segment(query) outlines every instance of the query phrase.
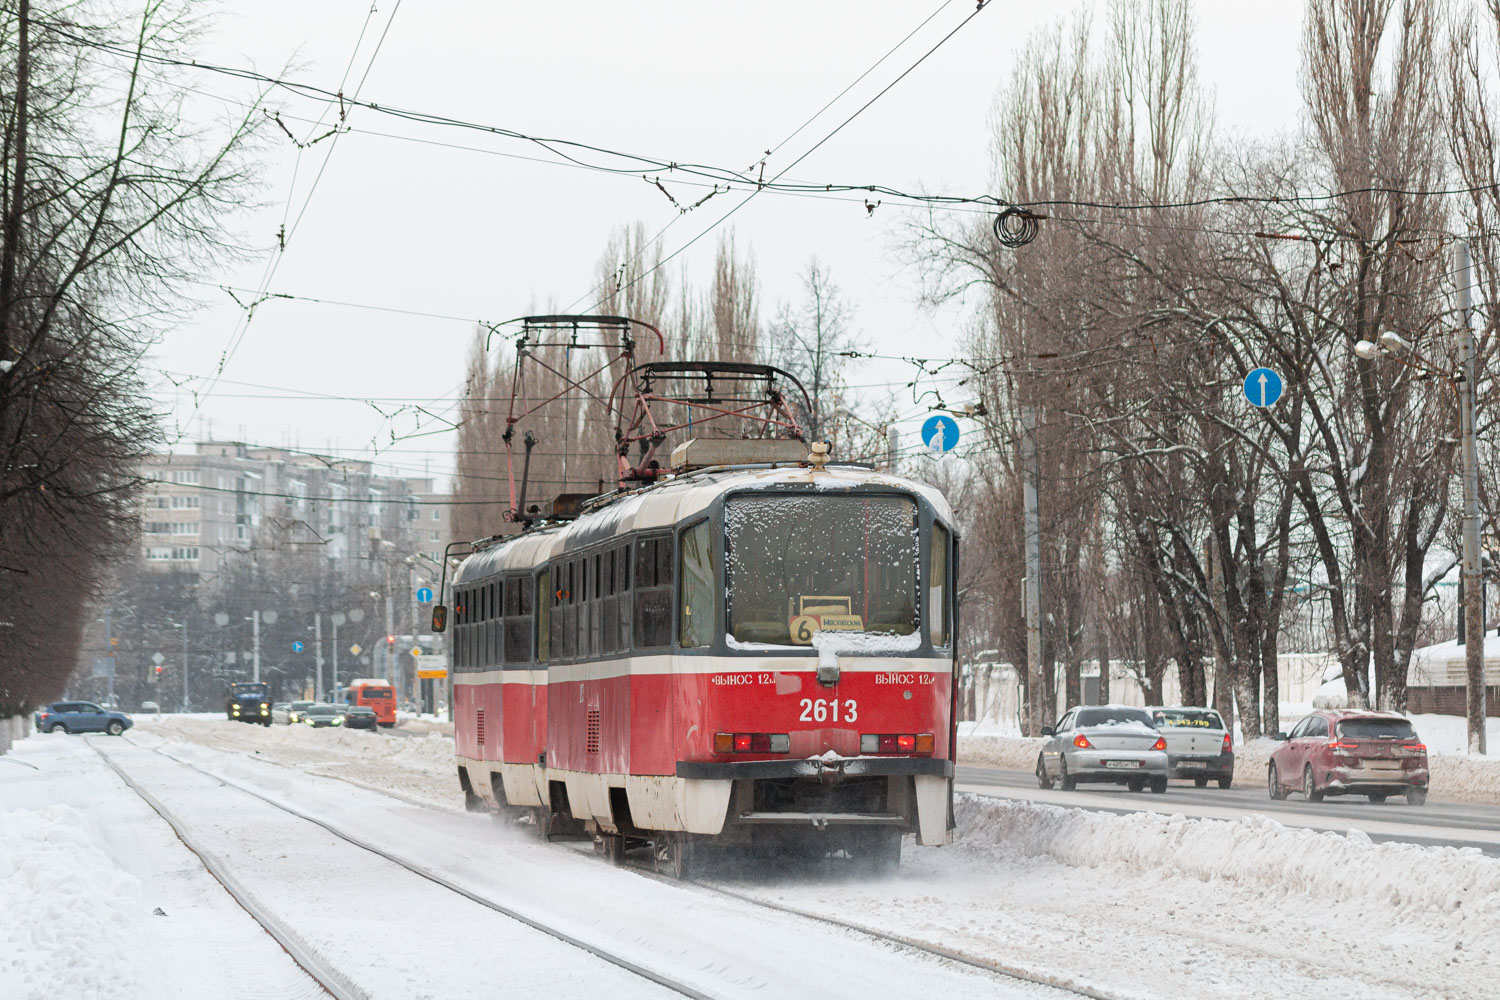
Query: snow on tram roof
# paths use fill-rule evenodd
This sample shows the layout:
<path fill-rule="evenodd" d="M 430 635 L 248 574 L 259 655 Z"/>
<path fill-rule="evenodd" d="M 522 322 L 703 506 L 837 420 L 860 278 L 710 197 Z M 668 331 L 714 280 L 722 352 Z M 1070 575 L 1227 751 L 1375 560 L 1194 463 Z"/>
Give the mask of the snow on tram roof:
<path fill-rule="evenodd" d="M 702 510 L 727 491 L 799 485 L 821 491 L 838 491 L 863 486 L 885 487 L 914 493 L 930 504 L 940 519 L 952 525 L 953 513 L 943 494 L 929 485 L 895 475 L 853 466 L 830 465 L 822 468 L 786 465 L 767 467 L 726 467 L 705 469 L 667 479 L 606 502 L 575 520 L 548 525 L 504 540 L 465 559 L 454 576 L 454 584 L 514 569 L 529 569 L 547 561 L 558 554 L 633 531 L 672 526 Z"/>

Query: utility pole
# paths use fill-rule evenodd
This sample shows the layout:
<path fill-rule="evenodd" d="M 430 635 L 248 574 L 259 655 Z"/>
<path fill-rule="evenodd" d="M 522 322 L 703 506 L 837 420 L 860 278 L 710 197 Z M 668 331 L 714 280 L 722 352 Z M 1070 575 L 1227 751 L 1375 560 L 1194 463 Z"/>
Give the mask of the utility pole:
<path fill-rule="evenodd" d="M 252 679 L 255 683 L 260 681 L 260 612 L 257 608 L 252 615 L 252 627 L 253 641 L 252 652 L 253 674 Z"/>
<path fill-rule="evenodd" d="M 315 612 L 315 684 L 314 701 L 323 701 L 324 686 L 323 681 L 323 671 L 324 659 L 322 654 L 321 619 L 321 612 Z"/>
<path fill-rule="evenodd" d="M 1458 378 L 1462 466 L 1463 515 L 1462 524 L 1462 579 L 1464 586 L 1467 741 L 1469 754 L 1484 754 L 1486 750 L 1486 715 L 1484 657 L 1485 639 L 1478 486 L 1478 463 L 1475 436 L 1475 398 L 1477 375 L 1476 348 L 1472 325 L 1470 248 L 1465 240 L 1459 243 L 1459 309 L 1461 321 L 1459 336 L 1460 369 Z"/>
<path fill-rule="evenodd" d="M 114 645 L 112 631 L 112 608 L 106 610 L 105 622 L 106 626 L 106 653 L 108 696 L 112 707 L 115 703 L 115 691 L 114 687 L 115 675 L 115 666 Z"/>
<path fill-rule="evenodd" d="M 338 684 L 338 630 L 340 622 L 346 617 L 341 612 L 331 615 L 332 642 L 331 651 L 331 676 L 327 691 L 330 703 L 335 699 Z"/>
<path fill-rule="evenodd" d="M 1027 705 L 1028 736 L 1038 736 L 1043 725 L 1041 642 L 1041 569 L 1040 536 L 1036 479 L 1038 474 L 1035 434 L 1035 415 L 1033 407 L 1028 404 L 1022 406 L 1022 459 L 1025 557 L 1027 570 L 1023 585 L 1023 596 L 1027 641 Z"/>
<path fill-rule="evenodd" d="M 189 691 L 188 668 L 188 626 L 185 619 L 181 624 L 183 640 L 183 649 L 182 672 L 183 694 L 182 700 L 184 712 L 191 712 Z"/>

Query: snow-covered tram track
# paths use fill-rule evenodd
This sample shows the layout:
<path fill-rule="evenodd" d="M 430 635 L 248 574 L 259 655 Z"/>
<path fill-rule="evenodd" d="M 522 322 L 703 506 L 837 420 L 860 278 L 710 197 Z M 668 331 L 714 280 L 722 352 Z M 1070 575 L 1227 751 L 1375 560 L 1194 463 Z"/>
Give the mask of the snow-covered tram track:
<path fill-rule="evenodd" d="M 291 928 L 277 918 L 240 884 L 215 855 L 199 843 L 175 814 L 136 781 L 91 739 L 94 750 L 122 781 L 130 789 L 170 827 L 181 842 L 236 902 L 325 992 L 339 1000 L 367 1000 L 368 995 L 349 982 Z"/>
<path fill-rule="evenodd" d="M 328 799 L 316 783 L 331 782 L 387 801 L 393 823 L 371 828 L 374 845 L 408 860 L 415 851 L 420 864 L 475 892 L 557 924 L 644 964 L 669 970 L 703 996 L 762 996 L 768 989 L 796 995 L 886 995 L 918 989 L 997 998 L 1077 997 L 1099 995 L 1056 985 L 1041 977 L 1010 974 L 955 952 L 828 920 L 727 893 L 712 893 L 675 879 L 657 877 L 641 882 L 638 871 L 599 865 L 563 844 L 549 844 L 502 823 L 475 825 L 481 818 L 432 801 L 423 802 L 340 775 L 193 741 L 180 747 L 202 767 L 174 755 L 171 746 L 155 751 L 207 777 L 283 808 L 283 803 L 311 808 L 319 827 L 340 836 L 375 804 L 373 799 L 346 800 L 343 791 Z"/>
<path fill-rule="evenodd" d="M 121 741 L 165 759 L 229 789 L 251 797 L 286 814 L 316 826 L 345 843 L 375 855 L 416 876 L 561 943 L 583 951 L 605 963 L 680 996 L 709 1000 L 711 995 L 570 934 L 463 887 L 424 866 L 401 857 L 318 818 L 159 749 L 147 747 L 126 738 Z M 91 746 L 125 784 L 168 824 L 183 843 L 247 913 L 329 994 L 342 1000 L 367 1000 L 382 991 L 360 988 L 349 976 L 335 968 L 286 921 L 277 917 L 229 872 L 226 865 L 190 833 L 181 816 L 150 793 L 93 740 Z"/>

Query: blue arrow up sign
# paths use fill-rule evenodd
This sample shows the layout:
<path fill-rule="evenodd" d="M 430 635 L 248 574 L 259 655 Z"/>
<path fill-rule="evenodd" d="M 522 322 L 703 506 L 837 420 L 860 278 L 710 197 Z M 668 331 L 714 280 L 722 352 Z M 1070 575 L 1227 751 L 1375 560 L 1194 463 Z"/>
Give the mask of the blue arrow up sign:
<path fill-rule="evenodd" d="M 1243 389 L 1245 396 L 1251 404 L 1261 408 L 1273 406 L 1283 394 L 1284 384 L 1280 375 L 1272 369 L 1261 367 L 1250 371 L 1244 378 Z"/>

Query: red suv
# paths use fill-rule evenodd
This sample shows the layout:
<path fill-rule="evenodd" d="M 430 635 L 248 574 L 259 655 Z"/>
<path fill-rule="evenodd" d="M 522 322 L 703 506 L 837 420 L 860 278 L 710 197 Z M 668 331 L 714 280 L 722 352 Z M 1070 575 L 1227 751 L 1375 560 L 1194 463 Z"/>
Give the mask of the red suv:
<path fill-rule="evenodd" d="M 1315 713 L 1304 718 L 1289 734 L 1277 733 L 1275 738 L 1285 743 L 1271 754 L 1268 770 L 1268 788 L 1271 799 L 1284 799 L 1290 791 L 1302 791 L 1308 801 L 1321 801 L 1325 795 L 1362 794 L 1377 804 L 1391 795 L 1404 794 L 1410 805 L 1422 805 L 1426 799 L 1429 775 L 1426 749 L 1409 720 L 1396 714 L 1366 711 L 1336 710 Z"/>

